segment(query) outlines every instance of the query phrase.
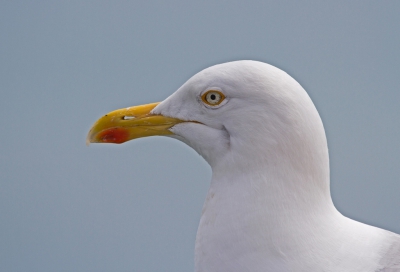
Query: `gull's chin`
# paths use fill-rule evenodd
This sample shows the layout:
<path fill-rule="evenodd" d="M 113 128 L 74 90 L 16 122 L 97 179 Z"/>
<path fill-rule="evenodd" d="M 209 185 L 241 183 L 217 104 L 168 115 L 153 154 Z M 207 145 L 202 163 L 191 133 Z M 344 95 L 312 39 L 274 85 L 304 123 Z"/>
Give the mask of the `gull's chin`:
<path fill-rule="evenodd" d="M 215 160 L 221 157 L 228 152 L 230 144 L 230 138 L 229 134 L 226 129 L 219 129 L 211 127 L 201 123 L 188 122 L 184 122 L 174 126 L 170 129 L 173 134 L 169 136 L 181 141 L 185 143 L 192 148 L 208 162 L 211 166 L 214 164 Z"/>

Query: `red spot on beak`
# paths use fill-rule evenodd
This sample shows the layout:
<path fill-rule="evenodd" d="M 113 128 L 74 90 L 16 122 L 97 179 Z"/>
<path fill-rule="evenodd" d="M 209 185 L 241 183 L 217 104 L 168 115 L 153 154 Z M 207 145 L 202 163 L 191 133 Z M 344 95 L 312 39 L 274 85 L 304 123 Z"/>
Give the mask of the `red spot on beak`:
<path fill-rule="evenodd" d="M 129 131 L 124 128 L 120 128 L 116 127 L 118 128 L 110 128 L 100 132 L 97 137 L 99 141 L 103 142 L 104 143 L 113 143 L 120 144 L 127 141 L 129 136 Z"/>

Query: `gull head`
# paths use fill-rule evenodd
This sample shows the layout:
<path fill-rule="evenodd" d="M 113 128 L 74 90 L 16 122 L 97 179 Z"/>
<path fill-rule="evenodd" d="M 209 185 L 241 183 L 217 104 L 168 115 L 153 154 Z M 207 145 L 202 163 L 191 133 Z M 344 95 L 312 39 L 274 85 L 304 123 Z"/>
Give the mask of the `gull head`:
<path fill-rule="evenodd" d="M 295 80 L 282 70 L 265 63 L 254 61 L 235 61 L 209 67 L 193 76 L 174 93 L 162 102 L 120 109 L 106 114 L 95 123 L 88 134 L 87 143 L 122 143 L 136 138 L 159 135 L 172 137 L 182 141 L 192 147 L 210 164 L 213 169 L 225 168 L 228 163 L 233 171 L 251 171 L 263 167 L 273 168 L 284 163 L 289 164 L 295 172 L 314 164 L 315 161 L 326 160 L 327 156 L 326 138 L 321 120 L 313 103 L 303 88 Z"/>

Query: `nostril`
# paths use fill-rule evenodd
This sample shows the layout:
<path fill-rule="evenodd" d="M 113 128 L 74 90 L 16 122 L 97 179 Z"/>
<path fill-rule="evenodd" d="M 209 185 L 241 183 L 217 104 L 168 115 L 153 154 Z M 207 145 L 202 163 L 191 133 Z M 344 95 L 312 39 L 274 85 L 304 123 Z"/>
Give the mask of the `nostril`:
<path fill-rule="evenodd" d="M 123 116 L 123 118 L 121 119 L 126 120 L 131 120 L 137 118 L 133 116 Z"/>

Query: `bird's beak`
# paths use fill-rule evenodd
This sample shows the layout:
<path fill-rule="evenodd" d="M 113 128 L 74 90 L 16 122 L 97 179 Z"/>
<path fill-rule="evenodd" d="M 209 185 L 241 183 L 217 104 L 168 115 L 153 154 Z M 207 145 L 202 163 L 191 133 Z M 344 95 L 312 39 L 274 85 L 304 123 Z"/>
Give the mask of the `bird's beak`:
<path fill-rule="evenodd" d="M 149 113 L 160 103 L 153 103 L 139 106 L 130 107 L 113 111 L 103 116 L 93 125 L 88 134 L 86 142 L 88 146 L 91 143 L 114 143 L 119 144 L 134 139 L 144 137 L 160 135 L 170 135 L 174 134 L 169 129 L 173 126 L 184 121 L 179 119 L 168 117 L 161 115 L 157 115 Z"/>

